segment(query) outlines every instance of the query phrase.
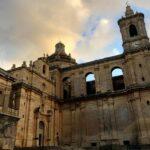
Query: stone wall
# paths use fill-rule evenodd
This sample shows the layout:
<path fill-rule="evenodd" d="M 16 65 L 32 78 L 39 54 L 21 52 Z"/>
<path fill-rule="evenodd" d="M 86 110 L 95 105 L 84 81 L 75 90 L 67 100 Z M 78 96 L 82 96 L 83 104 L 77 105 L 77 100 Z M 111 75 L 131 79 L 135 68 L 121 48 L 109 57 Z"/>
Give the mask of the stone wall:
<path fill-rule="evenodd" d="M 72 96 L 74 97 L 78 97 L 83 95 L 87 95 L 86 90 L 86 84 L 85 77 L 87 73 L 92 73 L 95 75 L 96 93 L 103 93 L 109 91 L 115 91 L 113 90 L 112 79 L 112 70 L 115 68 L 121 68 L 123 72 L 124 78 L 124 82 L 126 87 L 131 86 L 137 84 L 142 84 L 149 83 L 150 81 L 149 75 L 150 75 L 149 65 L 146 60 L 149 60 L 149 53 L 146 49 L 145 51 L 143 51 L 127 55 L 121 55 L 117 57 L 115 56 L 111 58 L 107 59 L 103 59 L 99 61 L 95 61 L 90 63 L 79 65 L 78 65 L 74 67 L 67 68 L 66 70 L 64 69 L 62 74 L 61 81 L 62 82 L 64 78 L 68 77 L 71 79 L 72 87 Z M 61 88 L 62 92 L 63 93 L 63 84 L 61 84 Z M 62 98 L 63 96 L 64 95 L 62 93 Z"/>
<path fill-rule="evenodd" d="M 143 143 L 144 144 L 149 144 L 150 140 L 150 121 L 149 117 L 150 113 L 149 105 L 147 101 L 150 97 L 149 91 L 138 91 L 140 92 L 135 92 L 120 96 L 93 99 L 85 101 L 76 102 L 66 103 L 61 106 L 62 114 L 62 139 L 62 144 L 67 145 L 73 145 L 85 147 L 92 146 L 95 142 L 97 145 L 114 144 L 118 144 L 123 145 L 123 141 L 130 141 L 131 144 Z"/>
<path fill-rule="evenodd" d="M 16 142 L 16 146 L 23 147 L 21 146 L 25 147 L 38 146 L 39 142 L 38 141 L 38 125 L 40 121 L 44 122 L 45 127 L 44 132 L 45 132 L 44 143 L 45 146 L 52 145 L 57 145 L 56 136 L 57 132 L 60 133 L 59 130 L 59 106 L 56 104 L 55 104 L 54 100 L 47 96 L 46 94 L 44 97 L 41 94 L 34 91 L 29 91 L 31 90 L 23 88 L 21 89 L 20 106 L 19 115 L 21 119 L 20 120 L 17 125 L 17 131 Z M 48 113 L 50 112 L 51 114 Z"/>

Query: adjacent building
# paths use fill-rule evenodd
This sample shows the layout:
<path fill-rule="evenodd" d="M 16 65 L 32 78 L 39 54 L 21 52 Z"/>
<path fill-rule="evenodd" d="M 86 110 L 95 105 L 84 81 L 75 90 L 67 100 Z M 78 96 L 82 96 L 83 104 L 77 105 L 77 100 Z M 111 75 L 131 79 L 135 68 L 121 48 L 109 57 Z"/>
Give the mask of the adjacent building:
<path fill-rule="evenodd" d="M 14 95 L 16 94 L 12 92 L 12 85 L 15 81 L 16 80 L 7 73 L 7 72 L 0 68 L 0 149 L 13 149 L 15 142 L 16 130 L 16 126 L 18 119 L 19 121 L 18 112 L 18 106 L 17 95 Z"/>

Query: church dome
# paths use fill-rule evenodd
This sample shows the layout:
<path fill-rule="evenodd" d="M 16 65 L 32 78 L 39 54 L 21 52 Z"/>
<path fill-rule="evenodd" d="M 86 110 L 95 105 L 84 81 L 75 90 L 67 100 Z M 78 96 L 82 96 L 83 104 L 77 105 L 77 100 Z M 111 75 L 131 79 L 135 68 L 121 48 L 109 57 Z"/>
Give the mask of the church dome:
<path fill-rule="evenodd" d="M 74 60 L 69 53 L 69 55 L 66 54 L 65 50 L 65 46 L 62 42 L 58 42 L 55 46 L 55 53 L 51 54 L 53 55 L 48 56 L 47 61 L 48 59 L 48 62 L 60 61 L 72 63 L 76 64 L 75 58 Z"/>

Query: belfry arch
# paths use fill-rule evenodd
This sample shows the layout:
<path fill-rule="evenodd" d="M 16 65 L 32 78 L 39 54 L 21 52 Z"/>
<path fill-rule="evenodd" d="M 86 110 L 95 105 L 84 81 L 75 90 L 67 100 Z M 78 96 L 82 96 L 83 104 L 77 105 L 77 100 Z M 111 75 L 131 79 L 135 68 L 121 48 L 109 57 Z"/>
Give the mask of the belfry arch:
<path fill-rule="evenodd" d="M 129 27 L 129 31 L 130 37 L 134 37 L 138 35 L 138 33 L 137 29 L 135 25 L 131 24 Z"/>

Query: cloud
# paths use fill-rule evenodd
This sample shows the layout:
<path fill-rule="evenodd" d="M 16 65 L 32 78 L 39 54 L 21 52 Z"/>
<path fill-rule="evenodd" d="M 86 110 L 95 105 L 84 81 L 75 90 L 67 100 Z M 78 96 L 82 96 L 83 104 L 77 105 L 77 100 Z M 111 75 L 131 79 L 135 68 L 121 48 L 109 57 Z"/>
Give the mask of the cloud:
<path fill-rule="evenodd" d="M 82 25 L 82 21 L 88 16 L 82 13 L 87 11 L 81 11 L 85 8 L 82 7 L 82 10 L 78 11 L 77 10 L 80 5 L 72 6 L 64 0 L 60 0 L 57 2 L 54 0 L 45 0 L 43 3 L 43 0 L 20 0 L 22 1 L 14 0 L 12 1 L 6 0 L 4 1 L 0 1 L 0 17 L 1 21 L 0 30 L 0 42 L 1 64 L 2 62 L 15 63 L 19 64 L 24 60 L 28 60 L 43 56 L 43 53 L 47 53 L 51 54 L 54 50 L 54 46 L 57 42 L 61 41 L 65 43 L 67 48 L 68 52 L 74 47 L 77 40 L 80 36 L 80 30 Z M 7 68 L 8 64 L 7 66 L 0 65 L 3 67 Z"/>
<path fill-rule="evenodd" d="M 66 46 L 67 53 L 71 53 L 79 62 L 88 61 L 112 55 L 117 53 L 113 51 L 116 49 L 120 52 L 121 42 L 121 38 L 118 26 L 117 25 L 117 20 L 124 14 L 125 8 L 125 0 L 100 0 L 58 0 L 60 1 L 52 0 L 0 0 L 0 21 L 1 19 L 0 28 L 0 67 L 7 69 L 9 69 L 13 63 L 20 65 L 23 60 L 34 60 L 41 56 L 45 53 L 52 54 L 54 51 L 55 44 L 61 40 Z M 150 13 L 149 9 L 150 7 L 149 0 L 144 0 L 144 2 L 140 0 L 132 0 L 131 3 L 135 9 L 146 12 L 146 23 L 149 23 L 149 19 Z M 150 27 L 147 26 L 149 35 L 150 33 Z M 114 45 L 120 41 L 120 45 Z"/>
<path fill-rule="evenodd" d="M 112 28 L 113 24 L 113 20 L 111 20 L 106 18 L 102 18 L 100 19 L 99 19 L 98 23 L 95 28 L 94 33 L 92 30 L 91 35 L 87 30 L 88 34 L 85 36 L 87 37 L 83 36 L 83 37 L 79 42 L 76 48 L 78 48 L 79 49 L 75 49 L 77 56 L 80 56 L 80 59 L 87 61 L 90 60 L 97 59 L 110 56 L 114 54 L 112 51 L 113 49 L 114 48 L 110 47 L 110 44 L 114 42 L 114 39 L 116 39 L 117 33 L 116 35 L 117 31 L 116 28 Z M 95 24 L 93 20 L 92 20 L 94 25 L 95 27 Z M 92 27 L 92 25 L 89 26 Z M 86 29 L 88 30 L 88 28 Z M 97 23 L 97 20 L 96 21 Z M 121 44 L 121 41 L 120 42 Z"/>

